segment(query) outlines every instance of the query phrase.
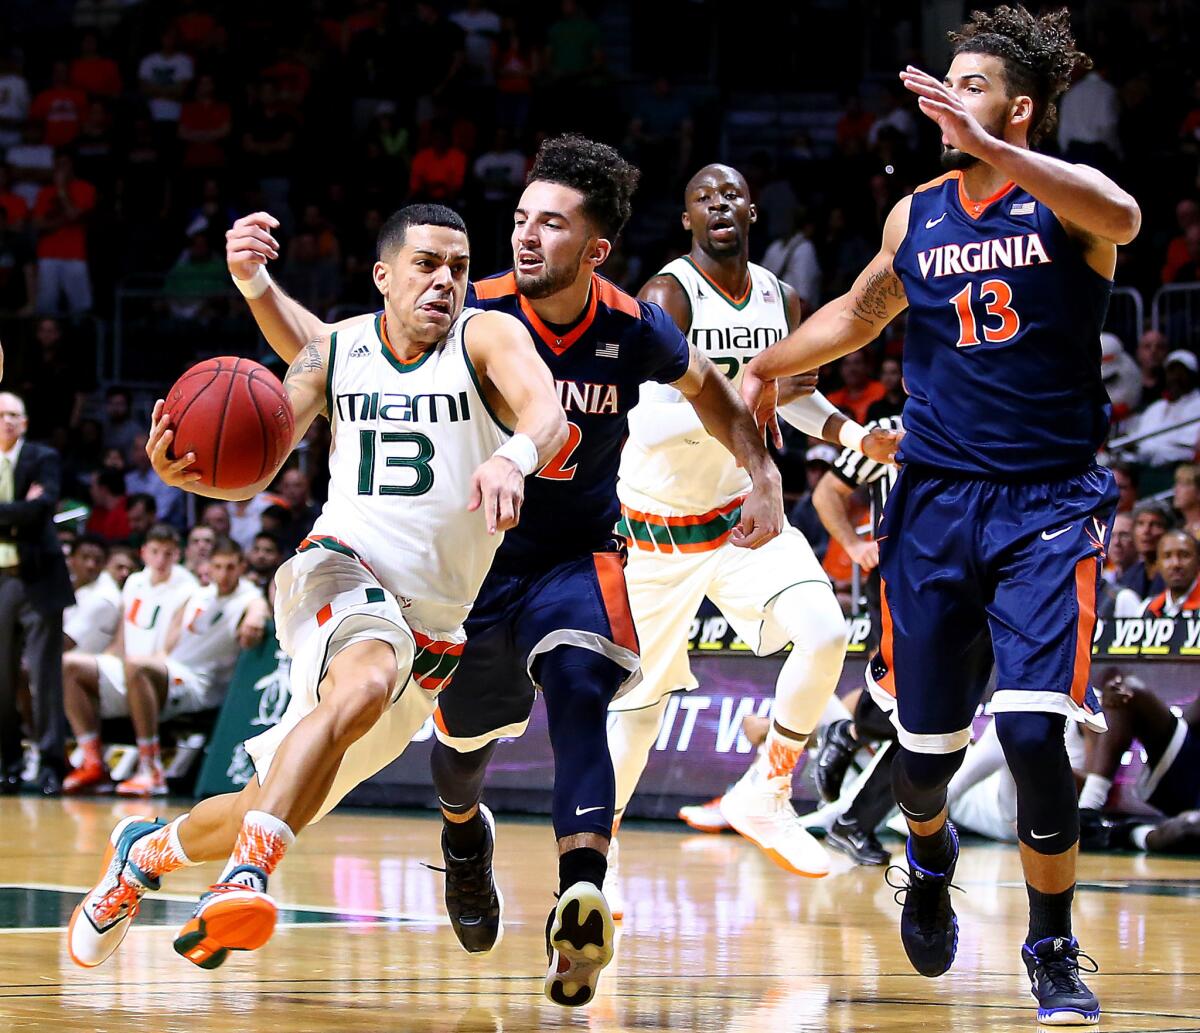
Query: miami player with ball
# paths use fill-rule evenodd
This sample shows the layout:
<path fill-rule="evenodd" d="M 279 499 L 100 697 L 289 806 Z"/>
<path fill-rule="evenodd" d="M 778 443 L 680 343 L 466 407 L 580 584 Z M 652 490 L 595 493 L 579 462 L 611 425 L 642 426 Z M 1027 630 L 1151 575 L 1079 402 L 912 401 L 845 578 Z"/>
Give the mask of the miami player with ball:
<path fill-rule="evenodd" d="M 213 498 L 247 499 L 266 487 L 318 414 L 325 414 L 332 426 L 329 498 L 311 534 L 276 575 L 276 623 L 281 643 L 291 657 L 291 702 L 280 724 L 245 744 L 258 773 L 239 793 L 210 798 L 167 825 L 139 817 L 125 818 L 112 832 L 100 879 L 75 910 L 67 933 L 69 954 L 82 967 L 98 966 L 120 946 L 145 892 L 159 888 L 162 877 L 185 866 L 232 856 L 175 941 L 176 951 L 203 968 L 217 968 L 232 950 L 256 950 L 273 932 L 277 908 L 267 893 L 267 880 L 300 829 L 327 813 L 347 791 L 391 761 L 433 711 L 436 694 L 451 681 L 464 645 L 462 625 L 503 536 L 520 518 L 525 476 L 555 455 L 567 438 L 566 421 L 551 378 L 523 325 L 507 314 L 465 308 L 470 250 L 464 225 L 456 213 L 439 205 L 412 205 L 394 214 L 381 230 L 373 278 L 385 304 L 380 315 L 361 317 L 309 342 L 291 364 L 281 389 L 257 364 L 225 359 L 193 369 L 156 409 L 147 451 L 166 482 Z"/>

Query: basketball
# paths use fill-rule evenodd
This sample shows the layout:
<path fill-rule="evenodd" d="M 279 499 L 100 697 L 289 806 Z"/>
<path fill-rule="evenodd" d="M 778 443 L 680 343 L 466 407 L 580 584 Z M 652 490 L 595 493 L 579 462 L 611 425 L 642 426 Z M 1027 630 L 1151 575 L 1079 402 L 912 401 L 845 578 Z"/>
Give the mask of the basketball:
<path fill-rule="evenodd" d="M 248 358 L 224 356 L 206 360 L 190 368 L 176 381 L 166 396 L 164 412 L 170 415 L 174 438 L 171 452 L 177 457 L 192 452 L 197 457 L 191 469 L 200 474 L 202 486 L 224 489 L 240 489 L 256 483 L 279 464 L 291 448 L 295 422 L 291 403 L 280 381 L 262 365 Z"/>

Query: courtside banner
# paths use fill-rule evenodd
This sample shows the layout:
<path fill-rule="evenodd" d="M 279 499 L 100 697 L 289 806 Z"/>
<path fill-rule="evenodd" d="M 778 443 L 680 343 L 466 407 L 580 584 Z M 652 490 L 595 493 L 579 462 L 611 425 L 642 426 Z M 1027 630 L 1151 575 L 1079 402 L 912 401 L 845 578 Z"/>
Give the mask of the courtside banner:
<path fill-rule="evenodd" d="M 279 723 L 290 696 L 290 661 L 277 642 L 273 621 L 268 621 L 262 643 L 254 649 L 241 652 L 227 695 L 205 752 L 205 759 L 196 787 L 196 795 L 203 797 L 240 790 L 254 774 L 253 763 L 242 745 L 243 741 Z"/>

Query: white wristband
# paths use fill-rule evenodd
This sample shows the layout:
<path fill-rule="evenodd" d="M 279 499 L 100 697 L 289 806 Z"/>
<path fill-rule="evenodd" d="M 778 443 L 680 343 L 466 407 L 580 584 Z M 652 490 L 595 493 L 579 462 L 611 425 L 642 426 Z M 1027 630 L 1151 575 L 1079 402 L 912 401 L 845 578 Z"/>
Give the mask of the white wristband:
<path fill-rule="evenodd" d="M 272 285 L 272 280 L 264 265 L 258 265 L 253 276 L 248 279 L 240 279 L 231 274 L 231 278 L 237 290 L 248 300 L 256 300 L 265 294 Z"/>
<path fill-rule="evenodd" d="M 505 458 L 514 463 L 523 475 L 527 477 L 538 468 L 538 449 L 528 434 L 517 433 L 495 451 L 493 455 Z"/>
<path fill-rule="evenodd" d="M 847 419 L 839 428 L 838 435 L 840 444 L 845 448 L 860 452 L 862 451 L 862 442 L 867 435 L 866 429 L 855 421 Z"/>

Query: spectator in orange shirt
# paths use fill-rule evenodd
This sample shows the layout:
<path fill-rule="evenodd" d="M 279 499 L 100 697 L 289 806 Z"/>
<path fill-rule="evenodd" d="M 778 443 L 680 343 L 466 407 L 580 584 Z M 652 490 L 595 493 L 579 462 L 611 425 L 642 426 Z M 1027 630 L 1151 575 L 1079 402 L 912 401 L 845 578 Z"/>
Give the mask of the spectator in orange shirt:
<path fill-rule="evenodd" d="M 183 104 L 178 131 L 179 138 L 184 145 L 183 164 L 186 169 L 205 170 L 220 168 L 226 165 L 226 142 L 230 137 L 232 125 L 230 106 L 215 97 L 215 82 L 211 74 L 201 74 L 196 81 L 193 99 Z"/>
<path fill-rule="evenodd" d="M 44 143 L 56 148 L 70 144 L 78 134 L 87 108 L 87 96 L 84 91 L 70 85 L 67 63 L 63 61 L 55 61 L 52 67 L 52 85 L 36 95 L 30 108 L 30 118 L 44 126 Z"/>
<path fill-rule="evenodd" d="M 105 467 L 93 474 L 90 487 L 91 511 L 85 525 L 85 533 L 97 535 L 110 542 L 123 541 L 129 537 L 131 530 L 127 511 L 123 470 Z"/>
<path fill-rule="evenodd" d="M 73 61 L 70 67 L 69 80 L 71 86 L 84 91 L 92 98 L 118 98 L 122 91 L 122 81 L 118 65 L 112 58 L 102 56 L 99 52 L 98 39 L 94 32 L 89 32 L 83 35 L 80 44 L 80 56 Z"/>
<path fill-rule="evenodd" d="M 1194 199 L 1185 199 L 1178 202 L 1175 209 L 1176 220 L 1180 233 L 1169 242 L 1161 275 L 1161 281 L 1165 284 L 1176 282 L 1179 270 L 1191 261 L 1187 239 L 1188 229 L 1200 223 L 1200 205 Z"/>
<path fill-rule="evenodd" d="M 410 177 L 410 192 L 413 200 L 449 203 L 461 195 L 465 179 L 467 160 L 464 152 L 451 145 L 448 132 L 444 124 L 433 126 L 430 145 L 418 151 L 413 160 Z"/>
<path fill-rule="evenodd" d="M 868 422 L 867 411 L 873 403 L 884 398 L 886 394 L 883 384 L 873 378 L 870 360 L 865 350 L 861 349 L 844 356 L 839 367 L 844 387 L 827 395 L 829 401 L 840 410 L 851 415 L 859 424 Z"/>
<path fill-rule="evenodd" d="M 37 309 L 39 313 L 55 313 L 59 311 L 60 295 L 65 295 L 67 312 L 89 311 L 93 302 L 87 263 L 87 221 L 96 202 L 96 191 L 92 184 L 74 177 L 72 158 L 62 153 L 56 159 L 52 184 L 39 191 L 34 210 L 34 227 L 38 236 L 37 246 L 38 270 Z"/>

